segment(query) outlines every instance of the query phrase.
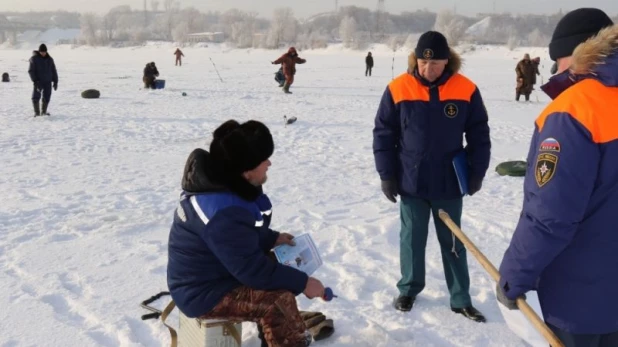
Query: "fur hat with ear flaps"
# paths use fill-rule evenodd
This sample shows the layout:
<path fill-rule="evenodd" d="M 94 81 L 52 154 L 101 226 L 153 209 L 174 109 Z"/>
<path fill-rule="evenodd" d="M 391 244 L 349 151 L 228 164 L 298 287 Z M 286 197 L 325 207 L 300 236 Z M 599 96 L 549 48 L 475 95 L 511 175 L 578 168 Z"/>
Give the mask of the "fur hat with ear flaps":
<path fill-rule="evenodd" d="M 253 200 L 258 197 L 262 188 L 253 186 L 241 175 L 245 172 L 254 169 L 274 153 L 274 144 L 272 136 L 269 130 L 263 123 L 253 120 L 240 124 L 234 120 L 228 120 L 213 132 L 213 139 L 210 145 L 210 156 L 209 175 L 213 182 L 223 185 L 246 200 Z"/>

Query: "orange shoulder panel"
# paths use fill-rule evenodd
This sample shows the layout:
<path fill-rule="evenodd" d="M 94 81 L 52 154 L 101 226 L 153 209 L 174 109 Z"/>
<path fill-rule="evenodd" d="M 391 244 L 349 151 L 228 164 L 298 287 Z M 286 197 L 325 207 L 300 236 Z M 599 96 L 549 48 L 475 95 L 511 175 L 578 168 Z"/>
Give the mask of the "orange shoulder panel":
<path fill-rule="evenodd" d="M 593 79 L 586 79 L 569 88 L 551 103 L 550 103 L 536 120 L 537 128 L 541 131 L 547 119 L 553 115 L 561 113 L 567 113 L 581 124 L 590 132 L 595 143 L 605 143 L 618 139 L 618 88 L 613 88 L 607 87 L 598 81 Z"/>
<path fill-rule="evenodd" d="M 403 101 L 430 101 L 428 88 L 424 86 L 408 73 L 404 73 L 398 77 L 389 84 L 389 89 L 395 105 Z"/>
<path fill-rule="evenodd" d="M 451 100 L 461 100 L 469 102 L 473 94 L 476 89 L 476 85 L 466 77 L 458 73 L 450 78 L 445 84 L 439 87 L 440 101 Z"/>

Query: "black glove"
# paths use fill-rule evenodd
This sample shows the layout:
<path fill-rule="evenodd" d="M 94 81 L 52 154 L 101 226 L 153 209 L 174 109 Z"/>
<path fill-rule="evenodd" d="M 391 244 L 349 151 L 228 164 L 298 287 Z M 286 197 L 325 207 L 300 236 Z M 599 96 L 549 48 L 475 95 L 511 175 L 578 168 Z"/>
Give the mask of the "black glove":
<path fill-rule="evenodd" d="M 42 89 L 41 86 L 40 82 L 38 81 L 34 82 L 33 81 L 34 86 L 37 91 L 40 91 Z"/>
<path fill-rule="evenodd" d="M 468 192 L 469 196 L 472 196 L 481 189 L 482 185 L 483 178 L 482 177 L 474 176 L 473 175 L 469 177 L 468 182 Z"/>
<path fill-rule="evenodd" d="M 56 92 L 58 86 L 58 82 L 54 82 L 53 84 L 53 88 Z"/>
<path fill-rule="evenodd" d="M 397 202 L 396 197 L 398 194 L 398 189 L 397 182 L 393 180 L 388 180 L 390 181 L 381 181 L 381 189 L 387 199 L 394 203 L 396 203 Z"/>
<path fill-rule="evenodd" d="M 499 303 L 500 303 L 510 310 L 518 310 L 518 308 L 516 304 L 516 301 L 514 300 L 509 299 L 504 292 L 503 288 L 500 287 L 499 283 L 497 283 L 496 286 L 496 297 Z M 524 295 L 521 296 L 525 299 L 527 297 Z"/>

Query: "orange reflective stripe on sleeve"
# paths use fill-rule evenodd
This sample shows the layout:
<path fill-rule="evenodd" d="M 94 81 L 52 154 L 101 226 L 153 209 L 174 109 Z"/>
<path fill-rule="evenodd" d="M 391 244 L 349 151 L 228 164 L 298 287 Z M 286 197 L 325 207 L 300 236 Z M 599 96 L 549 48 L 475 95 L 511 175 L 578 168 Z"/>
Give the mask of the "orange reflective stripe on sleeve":
<path fill-rule="evenodd" d="M 389 84 L 389 89 L 393 99 L 394 104 L 397 104 L 403 101 L 430 101 L 428 88 L 419 83 L 413 76 L 408 73 L 404 73 Z"/>
<path fill-rule="evenodd" d="M 455 74 L 443 85 L 439 87 L 440 101 L 451 100 L 460 100 L 470 102 L 471 97 L 476 89 L 476 85 L 464 76 L 459 74 Z"/>
<path fill-rule="evenodd" d="M 598 81 L 591 79 L 587 79 L 580 82 L 566 90 L 547 107 L 536 120 L 536 125 L 541 132 L 548 118 L 553 115 L 563 113 L 568 114 L 584 126 L 592 135 L 593 142 L 598 143 L 606 143 L 618 139 L 618 95 L 618 88 L 610 88 L 605 86 Z"/>

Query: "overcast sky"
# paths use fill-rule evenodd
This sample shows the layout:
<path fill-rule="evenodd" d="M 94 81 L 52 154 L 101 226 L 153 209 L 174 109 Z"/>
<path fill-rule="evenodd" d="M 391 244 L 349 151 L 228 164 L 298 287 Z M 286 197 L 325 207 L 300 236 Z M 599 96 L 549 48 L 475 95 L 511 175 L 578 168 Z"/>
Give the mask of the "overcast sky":
<path fill-rule="evenodd" d="M 385 0 L 385 8 L 392 13 L 398 13 L 404 11 L 412 11 L 425 8 L 434 11 L 447 8 L 456 9 L 458 13 L 466 15 L 474 15 L 479 12 L 491 12 L 495 8 L 497 12 L 528 13 L 532 12 L 543 13 L 550 13 L 555 12 L 561 7 L 565 12 L 583 6 L 601 8 L 612 16 L 618 13 L 618 1 L 612 0 L 470 0 Z M 270 17 L 273 10 L 278 7 L 292 7 L 297 17 L 305 18 L 314 14 L 334 10 L 335 6 L 335 0 L 179 0 L 182 7 L 193 6 L 203 11 L 214 10 L 224 11 L 233 8 L 256 11 L 263 17 Z M 144 0 L 108 0 L 104 1 L 82 0 L 0 0 L 0 11 L 61 10 L 84 12 L 93 11 L 99 13 L 104 13 L 112 7 L 119 5 L 129 5 L 135 9 L 142 9 Z M 377 7 L 378 0 L 338 0 L 340 6 L 346 6 L 353 5 L 373 9 Z M 160 4 L 165 0 L 159 0 Z"/>

